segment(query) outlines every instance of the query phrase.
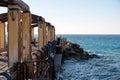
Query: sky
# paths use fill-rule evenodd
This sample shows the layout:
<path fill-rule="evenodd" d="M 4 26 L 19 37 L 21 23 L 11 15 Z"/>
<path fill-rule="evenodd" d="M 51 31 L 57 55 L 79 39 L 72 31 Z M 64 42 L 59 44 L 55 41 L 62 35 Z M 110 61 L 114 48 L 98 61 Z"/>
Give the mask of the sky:
<path fill-rule="evenodd" d="M 50 22 L 51 24 L 55 26 L 56 32 L 56 34 L 120 34 L 120 0 L 33 0 L 22 0 L 30 6 L 30 9 L 33 14 L 39 15 L 45 18 L 46 22 Z M 37 33 L 37 29 L 35 29 L 35 33 Z"/>

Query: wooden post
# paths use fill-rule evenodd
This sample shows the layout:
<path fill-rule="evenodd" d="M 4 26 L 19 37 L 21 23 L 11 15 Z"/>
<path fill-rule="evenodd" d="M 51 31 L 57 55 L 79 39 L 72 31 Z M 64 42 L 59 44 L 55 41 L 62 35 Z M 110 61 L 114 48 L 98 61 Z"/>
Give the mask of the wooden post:
<path fill-rule="evenodd" d="M 44 46 L 45 46 L 47 42 L 47 38 L 46 31 L 47 33 L 46 28 L 46 24 L 47 23 L 43 22 L 43 33 L 44 37 L 43 35 L 44 40 L 43 38 L 44 42 Z"/>
<path fill-rule="evenodd" d="M 5 49 L 6 45 L 6 43 L 5 36 L 6 38 L 5 31 L 5 23 L 0 23 L 0 51 L 6 50 Z"/>
<path fill-rule="evenodd" d="M 56 36 L 55 38 L 55 27 L 53 27 L 53 38 L 55 41 Z"/>
<path fill-rule="evenodd" d="M 34 28 L 31 28 L 31 38 L 33 42 L 34 40 Z"/>
<path fill-rule="evenodd" d="M 43 33 L 43 28 L 44 30 L 43 26 L 44 28 L 43 23 L 42 25 L 39 21 L 38 24 L 38 44 L 39 48 L 42 48 L 44 44 L 43 37 L 44 39 Z"/>
<path fill-rule="evenodd" d="M 54 29 L 55 28 L 51 27 L 51 33 L 50 31 L 51 37 L 51 41 L 55 40 L 54 39 Z"/>
<path fill-rule="evenodd" d="M 48 36 L 47 34 L 48 38 L 48 41 L 51 41 L 51 29 L 49 25 L 48 27 Z"/>
<path fill-rule="evenodd" d="M 22 25 L 23 29 L 22 30 L 23 34 L 22 36 L 23 38 L 22 37 L 23 41 L 23 49 L 22 60 L 25 61 L 31 61 L 32 60 L 31 49 L 31 14 L 28 12 L 26 12 L 22 14 Z M 33 63 L 29 63 L 27 64 L 28 68 L 28 76 L 29 78 L 33 77 L 33 70 L 34 72 L 33 68 L 34 70 Z"/>
<path fill-rule="evenodd" d="M 19 28 L 19 41 L 18 39 L 19 43 L 19 51 L 18 49 L 19 52 L 18 57 L 19 55 L 18 59 L 20 63 L 22 60 L 23 47 L 23 38 L 22 40 L 23 36 L 22 38 L 23 35 L 22 28 L 23 30 L 22 23 L 20 20 Z M 21 20 L 21 14 L 23 13 L 20 13 L 20 18 Z"/>
<path fill-rule="evenodd" d="M 22 22 L 23 32 L 22 30 L 23 34 L 22 36 L 23 38 L 23 46 L 24 50 L 23 48 L 23 54 L 22 55 L 23 61 L 30 60 L 32 59 L 31 52 L 31 17 L 30 13 L 26 13 L 28 12 L 22 14 Z"/>
<path fill-rule="evenodd" d="M 46 23 L 46 45 L 48 41 L 48 25 Z"/>
<path fill-rule="evenodd" d="M 50 29 L 50 36 L 51 36 L 50 40 L 53 41 L 52 30 L 52 26 Z"/>
<path fill-rule="evenodd" d="M 18 61 L 18 57 L 19 51 L 18 53 L 19 47 L 19 42 L 18 44 L 19 40 L 19 30 L 20 16 L 19 18 L 20 14 L 20 11 L 18 6 L 16 5 L 9 5 L 8 8 L 8 46 L 9 60 L 8 59 L 9 63 L 8 61 L 9 66 L 12 66 L 14 62 L 17 62 Z"/>

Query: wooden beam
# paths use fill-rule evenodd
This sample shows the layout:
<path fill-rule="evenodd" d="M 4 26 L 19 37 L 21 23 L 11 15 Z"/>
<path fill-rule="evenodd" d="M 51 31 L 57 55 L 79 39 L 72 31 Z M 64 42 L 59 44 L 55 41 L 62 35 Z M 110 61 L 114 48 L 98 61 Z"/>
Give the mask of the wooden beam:
<path fill-rule="evenodd" d="M 31 60 L 32 56 L 31 58 L 31 20 L 30 13 L 23 13 L 22 16 L 22 20 L 23 34 L 23 48 L 24 46 L 23 53 L 23 61 L 30 60 Z"/>
<path fill-rule="evenodd" d="M 31 24 L 31 27 L 34 28 L 34 27 L 38 27 L 38 23 L 34 23 L 36 24 Z"/>
<path fill-rule="evenodd" d="M 53 35 L 53 39 L 54 41 L 56 37 L 55 34 L 55 27 L 53 25 L 53 32 L 52 30 Z"/>
<path fill-rule="evenodd" d="M 34 28 L 31 28 L 31 41 L 34 41 Z"/>
<path fill-rule="evenodd" d="M 0 0 L 0 6 L 7 7 L 9 6 L 7 5 L 18 5 L 22 10 L 23 11 L 28 11 L 29 13 L 29 6 L 21 0 Z"/>
<path fill-rule="evenodd" d="M 50 42 L 50 32 L 49 27 L 52 25 L 48 22 L 46 22 L 46 44 L 49 40 Z"/>
<path fill-rule="evenodd" d="M 45 22 L 45 19 L 41 16 L 37 16 L 39 15 L 32 14 L 32 23 L 34 23 L 30 26 L 35 27 L 39 26 L 38 25 L 38 21 L 43 22 Z M 0 15 L 0 21 L 2 22 L 6 22 L 7 20 L 7 13 L 3 13 L 1 14 Z"/>
<path fill-rule="evenodd" d="M 1 14 L 0 15 L 0 20 L 5 19 L 3 18 L 7 18 L 7 13 L 3 13 Z"/>
<path fill-rule="evenodd" d="M 23 38 L 22 40 L 23 36 L 22 38 L 23 34 L 22 30 L 23 30 L 22 22 L 20 20 L 19 26 L 19 41 L 18 39 L 19 43 L 19 51 L 18 49 L 19 52 L 18 57 L 19 55 L 18 60 L 19 61 L 21 62 L 22 60 L 23 47 Z M 20 13 L 20 18 L 21 20 L 22 15 L 21 17 L 22 13 Z"/>
<path fill-rule="evenodd" d="M 55 40 L 54 39 L 54 27 L 51 27 L 51 33 L 50 31 L 51 37 L 51 41 Z"/>
<path fill-rule="evenodd" d="M 8 5 L 8 0 L 0 0 L 0 6 L 5 7 L 9 6 Z"/>
<path fill-rule="evenodd" d="M 5 33 L 5 23 L 0 23 L 0 50 L 3 51 L 4 50 L 6 46 L 6 43 L 5 36 L 6 38 Z"/>
<path fill-rule="evenodd" d="M 44 47 L 47 43 L 47 38 L 46 31 L 47 33 L 46 28 L 46 24 L 47 23 L 43 22 L 43 36 L 44 34 L 43 38 L 44 42 Z"/>
<path fill-rule="evenodd" d="M 23 38 L 22 37 L 23 41 L 23 50 L 22 57 L 22 61 L 31 61 L 32 60 L 31 49 L 31 14 L 28 12 L 24 13 L 22 15 L 22 25 L 23 29 L 22 30 L 23 34 L 22 36 Z M 34 69 L 33 71 L 34 68 L 33 63 L 29 63 L 27 64 L 28 68 L 28 75 L 29 79 L 31 77 L 33 77 L 33 73 Z"/>
<path fill-rule="evenodd" d="M 43 28 L 44 30 L 43 26 L 44 28 L 43 23 L 38 22 L 38 44 L 39 48 L 42 48 L 44 45 L 44 41 L 43 40 L 44 38 L 43 33 Z"/>
<path fill-rule="evenodd" d="M 45 19 L 41 16 L 37 16 L 39 15 L 32 14 L 32 19 L 33 21 L 37 21 L 38 23 L 38 21 L 45 22 Z"/>
<path fill-rule="evenodd" d="M 8 59 L 9 63 L 8 62 L 9 66 L 12 66 L 14 62 L 18 62 L 18 57 L 19 51 L 18 53 L 19 47 L 19 29 L 20 25 L 19 27 L 20 19 L 20 14 L 19 7 L 16 5 L 10 5 L 7 7 L 12 8 L 16 8 L 16 10 L 12 10 L 8 9 L 8 46 L 9 60 Z"/>
<path fill-rule="evenodd" d="M 48 36 L 47 34 L 48 38 L 47 36 L 49 42 L 50 40 L 51 42 L 51 30 L 50 26 L 46 27 L 48 28 Z"/>
<path fill-rule="evenodd" d="M 15 0 L 15 4 L 19 5 L 23 11 L 28 11 L 29 12 L 30 11 L 29 7 L 26 3 L 21 0 Z"/>

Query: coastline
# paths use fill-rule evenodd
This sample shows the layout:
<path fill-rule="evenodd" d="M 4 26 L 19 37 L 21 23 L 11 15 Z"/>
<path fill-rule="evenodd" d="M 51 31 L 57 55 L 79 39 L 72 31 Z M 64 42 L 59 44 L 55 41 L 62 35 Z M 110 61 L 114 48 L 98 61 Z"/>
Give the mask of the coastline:
<path fill-rule="evenodd" d="M 62 56 L 63 54 L 62 61 L 63 59 L 62 63 L 63 62 L 66 60 L 70 59 L 83 60 L 87 60 L 91 58 L 100 58 L 98 55 L 94 54 L 90 54 L 82 48 L 81 48 L 79 44 L 74 43 L 70 42 L 67 41 L 66 44 L 63 49 L 63 53 Z"/>
<path fill-rule="evenodd" d="M 119 46 L 120 48 L 120 41 L 119 43 L 120 38 L 119 34 L 118 36 L 104 36 L 106 35 L 100 36 L 88 36 L 84 35 L 86 36 L 77 35 L 79 36 L 73 35 L 74 36 L 70 35 L 72 36 L 65 36 L 68 40 L 69 41 L 78 44 L 86 51 L 91 54 L 95 54 L 99 56 L 101 58 L 94 58 L 86 60 L 79 60 L 71 59 L 64 61 L 63 65 L 62 66 L 62 71 L 61 76 L 63 80 L 71 79 L 76 80 L 94 80 L 92 79 L 99 80 L 118 80 L 120 79 L 119 75 L 120 75 L 119 65 L 120 67 L 120 51 Z"/>

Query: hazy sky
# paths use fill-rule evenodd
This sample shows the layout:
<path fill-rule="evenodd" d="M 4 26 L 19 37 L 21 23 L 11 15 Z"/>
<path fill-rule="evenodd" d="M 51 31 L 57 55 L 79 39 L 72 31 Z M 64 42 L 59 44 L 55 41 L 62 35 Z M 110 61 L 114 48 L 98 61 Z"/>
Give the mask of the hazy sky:
<path fill-rule="evenodd" d="M 29 5 L 30 5 L 31 12 L 33 13 L 44 17 L 46 21 L 51 23 L 55 26 L 57 35 L 58 34 L 120 34 L 120 0 L 22 0 L 25 2 Z"/>

